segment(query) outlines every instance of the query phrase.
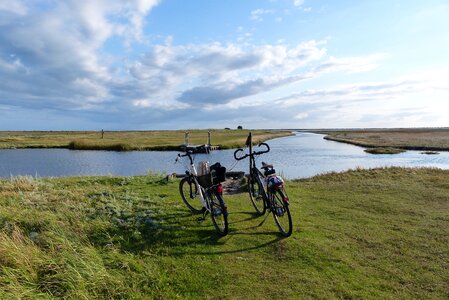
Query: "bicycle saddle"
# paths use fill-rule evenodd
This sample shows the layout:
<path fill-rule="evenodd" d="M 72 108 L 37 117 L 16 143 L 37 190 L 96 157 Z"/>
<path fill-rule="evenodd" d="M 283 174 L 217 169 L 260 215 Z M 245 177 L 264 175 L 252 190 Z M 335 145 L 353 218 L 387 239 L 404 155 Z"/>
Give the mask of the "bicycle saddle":
<path fill-rule="evenodd" d="M 264 162 L 262 162 L 262 168 L 268 168 L 266 169 L 271 168 L 273 168 L 273 165 L 272 164 L 268 164 Z"/>

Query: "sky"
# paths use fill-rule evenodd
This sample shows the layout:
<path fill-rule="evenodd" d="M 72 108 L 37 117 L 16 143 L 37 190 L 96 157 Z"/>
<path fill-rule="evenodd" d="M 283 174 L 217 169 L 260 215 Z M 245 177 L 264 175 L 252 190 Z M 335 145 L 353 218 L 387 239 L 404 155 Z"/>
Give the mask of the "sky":
<path fill-rule="evenodd" d="M 445 0 L 368 0 L 364 1 L 346 0 L 106 0 L 0 0 L 0 130 L 141 130 L 238 127 L 251 128 L 322 128 L 449 127 L 449 2 Z"/>

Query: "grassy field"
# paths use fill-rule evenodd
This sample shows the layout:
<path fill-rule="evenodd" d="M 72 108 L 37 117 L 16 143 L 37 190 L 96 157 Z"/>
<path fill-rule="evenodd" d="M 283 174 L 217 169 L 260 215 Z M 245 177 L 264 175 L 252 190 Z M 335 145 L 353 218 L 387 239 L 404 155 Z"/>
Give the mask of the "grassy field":
<path fill-rule="evenodd" d="M 50 299 L 59 297 L 76 299 L 117 298 L 171 299 L 176 298 L 239 299 L 358 298 L 384 299 L 449 298 L 449 171 L 433 169 L 391 169 L 355 170 L 339 174 L 334 173 L 288 183 L 294 227 L 293 236 L 281 240 L 271 217 L 259 228 L 261 217 L 256 217 L 246 194 L 226 195 L 231 230 L 228 236 L 218 239 L 209 218 L 201 224 L 187 211 L 178 194 L 178 180 L 167 181 L 157 176 L 127 177 L 90 177 L 46 179 L 18 178 L 0 181 L 0 299 L 29 298 Z"/>
<path fill-rule="evenodd" d="M 102 133 L 97 131 L 46 131 L 0 132 L 0 149 L 15 148 L 65 148 L 85 150 L 113 150 L 117 151 L 140 150 L 178 150 L 180 145 L 184 144 L 185 131 L 177 130 L 179 131 L 106 131 L 102 140 Z M 248 135 L 249 130 L 211 130 L 211 143 L 218 146 L 222 149 L 233 148 L 243 146 Z M 291 135 L 291 131 L 267 130 L 253 130 L 253 142 L 261 142 L 272 138 Z M 189 142 L 192 144 L 206 144 L 208 140 L 208 130 L 189 130 Z"/>
<path fill-rule="evenodd" d="M 449 128 L 437 129 L 420 129 L 377 129 L 355 130 L 315 130 L 312 132 L 327 134 L 326 139 L 353 144 L 356 145 L 369 148 L 376 148 L 393 149 L 391 148 L 410 150 L 449 151 Z"/>

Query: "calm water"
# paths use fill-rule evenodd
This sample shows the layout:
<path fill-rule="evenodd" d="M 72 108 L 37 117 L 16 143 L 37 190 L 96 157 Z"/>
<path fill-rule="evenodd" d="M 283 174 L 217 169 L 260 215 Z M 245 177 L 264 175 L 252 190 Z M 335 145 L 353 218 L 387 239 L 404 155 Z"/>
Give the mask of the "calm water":
<path fill-rule="evenodd" d="M 7 177 L 21 175 L 30 175 L 40 177 L 72 176 L 81 175 L 146 175 L 149 171 L 161 173 L 183 173 L 186 166 L 185 162 L 174 163 L 177 152 L 141 151 L 125 152 L 69 150 L 65 149 L 9 149 L 0 151 L 0 177 Z M 273 163 L 277 171 L 288 179 L 309 177 L 318 174 L 331 171 L 341 171 L 358 167 L 367 168 L 385 166 L 408 166 L 412 167 L 423 166 L 449 169 L 449 152 L 442 152 L 438 155 L 424 155 L 417 151 L 408 151 L 404 153 L 393 155 L 374 155 L 365 153 L 361 147 L 324 140 L 322 135 L 307 133 L 297 133 L 296 136 L 275 139 L 268 141 L 272 151 L 259 157 L 258 164 L 262 161 Z M 212 163 L 219 161 L 229 169 L 236 171 L 248 171 L 248 160 L 239 161 L 236 165 L 233 156 L 234 150 L 214 151 L 211 155 L 200 154 L 196 155 L 196 161 L 208 160 Z"/>

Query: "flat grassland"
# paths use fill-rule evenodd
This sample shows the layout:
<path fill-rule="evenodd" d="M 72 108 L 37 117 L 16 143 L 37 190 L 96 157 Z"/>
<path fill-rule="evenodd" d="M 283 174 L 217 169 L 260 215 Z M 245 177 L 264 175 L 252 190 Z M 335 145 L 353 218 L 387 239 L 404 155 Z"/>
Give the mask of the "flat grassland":
<path fill-rule="evenodd" d="M 184 144 L 185 131 L 181 130 L 175 131 L 105 131 L 103 140 L 101 131 L 24 131 L 0 132 L 0 149 L 15 148 L 66 148 L 84 150 L 114 150 L 118 151 L 139 150 L 178 150 L 180 145 Z M 223 149 L 240 147 L 244 145 L 249 132 L 248 130 L 211 130 L 211 143 Z M 291 131 L 269 130 L 252 130 L 254 143 L 261 142 L 272 138 L 291 135 Z M 192 144 L 206 144 L 208 140 L 208 130 L 189 130 L 189 142 Z"/>
<path fill-rule="evenodd" d="M 436 298 L 447 299 L 449 295 L 449 171 L 434 169 L 390 169 L 356 170 L 319 176 L 309 179 L 287 182 L 294 227 L 293 235 L 286 239 L 280 238 L 271 215 L 260 228 L 261 217 L 255 216 L 247 194 L 224 195 L 229 210 L 230 234 L 220 239 L 216 235 L 209 217 L 202 224 L 185 207 L 178 193 L 179 180 L 169 180 L 153 175 L 137 177 L 90 177 L 39 179 L 23 177 L 0 181 L 0 299 L 36 298 L 103 299 L 143 298 L 148 299 L 198 298 L 215 299 L 263 299 L 340 298 L 407 299 Z"/>
<path fill-rule="evenodd" d="M 375 129 L 353 130 L 313 130 L 311 132 L 327 134 L 325 139 L 352 144 L 369 148 L 392 148 L 410 150 L 444 151 L 449 151 L 449 128 L 434 129 L 418 128 L 414 129 L 410 128 L 408 129 Z"/>

